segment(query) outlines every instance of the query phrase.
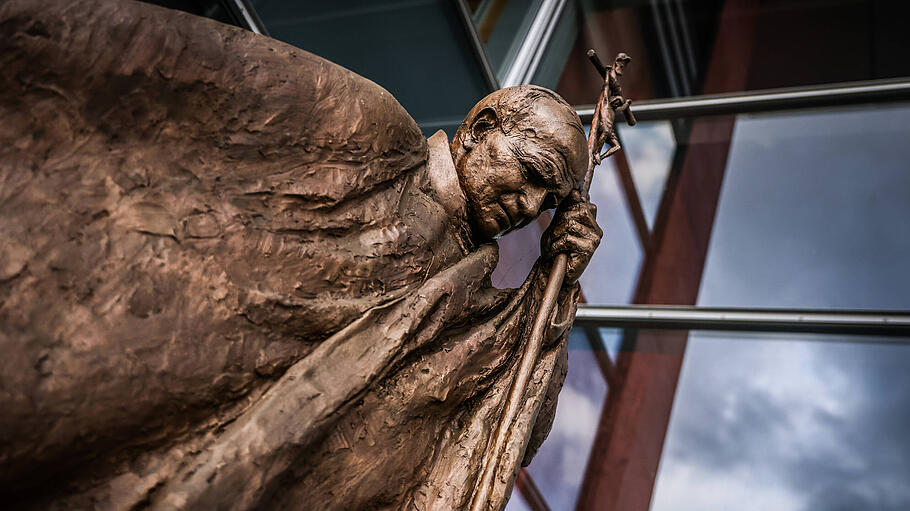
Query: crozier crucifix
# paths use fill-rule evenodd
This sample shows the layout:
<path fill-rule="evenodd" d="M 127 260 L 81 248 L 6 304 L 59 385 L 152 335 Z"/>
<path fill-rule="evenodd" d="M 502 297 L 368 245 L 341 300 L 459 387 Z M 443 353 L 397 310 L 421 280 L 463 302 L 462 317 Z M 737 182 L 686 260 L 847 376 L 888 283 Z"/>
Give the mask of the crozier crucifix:
<path fill-rule="evenodd" d="M 607 70 L 589 142 L 576 112 L 552 91 L 530 85 L 494 91 L 475 106 L 451 140 L 441 131 L 426 140 L 409 114 L 380 86 L 323 59 L 271 39 L 189 15 L 129 1 L 7 0 L 0 7 L 0 252 L 0 406 L 0 487 L 6 507 L 26 509 L 502 509 L 520 465 L 528 463 L 549 429 L 566 369 L 566 340 L 579 295 L 577 281 L 602 236 L 586 192 L 604 141 L 618 147 L 612 124 L 614 112 L 632 113 L 616 87 L 626 60 Z M 489 280 L 498 258 L 495 237 L 523 226 L 551 207 L 557 212 L 542 241 L 543 254 L 520 289 L 495 289 Z"/>

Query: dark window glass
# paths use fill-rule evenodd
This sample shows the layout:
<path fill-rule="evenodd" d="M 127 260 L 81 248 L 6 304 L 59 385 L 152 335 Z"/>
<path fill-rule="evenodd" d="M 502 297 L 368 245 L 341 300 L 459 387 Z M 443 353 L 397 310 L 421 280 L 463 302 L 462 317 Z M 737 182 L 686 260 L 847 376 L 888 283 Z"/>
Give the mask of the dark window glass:
<path fill-rule="evenodd" d="M 273 37 L 343 66 L 375 82 L 389 91 L 410 112 L 428 137 L 441 128 L 451 136 L 466 114 L 475 103 L 489 92 L 453 2 L 445 0 L 388 3 L 359 0 L 328 2 L 284 2 L 273 0 L 259 0 L 252 2 L 259 16 Z"/>
<path fill-rule="evenodd" d="M 716 306 L 826 308 L 903 309 L 910 307 L 910 272 L 905 271 L 910 252 L 910 146 L 906 142 L 910 129 L 910 107 L 906 104 L 886 105 L 688 119 L 675 122 L 641 122 L 637 127 L 620 127 L 625 150 L 610 160 L 626 155 L 648 225 L 650 252 L 645 253 L 635 278 L 625 274 L 637 269 L 641 251 L 626 239 L 634 240 L 632 216 L 618 198 L 598 190 L 617 186 L 606 162 L 595 174 L 591 197 L 600 209 L 598 219 L 606 234 L 581 282 L 589 303 L 642 303 Z M 616 287 L 619 281 L 636 283 L 634 292 L 603 294 L 604 287 Z"/>
<path fill-rule="evenodd" d="M 229 2 L 233 0 L 142 0 L 144 2 L 168 8 L 182 11 L 199 16 L 209 18 L 227 24 L 238 26 L 244 28 L 248 28 L 245 24 L 231 7 Z"/>

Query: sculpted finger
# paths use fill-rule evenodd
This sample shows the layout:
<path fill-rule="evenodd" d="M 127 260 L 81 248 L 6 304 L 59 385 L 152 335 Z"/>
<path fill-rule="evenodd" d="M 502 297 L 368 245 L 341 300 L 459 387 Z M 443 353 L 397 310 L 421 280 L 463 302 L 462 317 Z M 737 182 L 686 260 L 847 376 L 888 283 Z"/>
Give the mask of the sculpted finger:
<path fill-rule="evenodd" d="M 584 233 L 591 228 L 587 226 L 579 220 L 573 218 L 567 222 L 567 234 L 571 234 L 584 237 Z"/>
<path fill-rule="evenodd" d="M 573 220 L 569 222 L 567 234 L 571 234 L 585 238 L 599 241 L 602 237 L 603 233 L 599 226 L 595 223 L 592 225 L 588 223 L 573 219 Z"/>
<path fill-rule="evenodd" d="M 578 209 L 574 209 L 568 212 L 566 217 L 588 226 L 594 229 L 597 225 L 595 208 L 591 205 L 585 203 L 584 207 L 579 207 Z"/>
<path fill-rule="evenodd" d="M 589 253 L 593 252 L 594 247 L 591 242 L 577 236 L 571 235 L 567 235 L 553 241 L 551 253 L 555 254 L 562 253 L 573 254 L 578 252 Z"/>
<path fill-rule="evenodd" d="M 551 255 L 562 253 L 566 253 L 571 251 L 569 244 L 565 237 L 553 239 L 548 250 Z"/>
<path fill-rule="evenodd" d="M 577 189 L 573 189 L 569 194 L 564 201 L 568 205 L 573 206 L 580 203 L 582 204 L 586 202 L 585 201 L 581 194 Z"/>
<path fill-rule="evenodd" d="M 566 278 L 570 283 L 576 282 L 586 268 L 589 261 L 589 258 L 579 254 L 570 254 L 568 260 Z"/>
<path fill-rule="evenodd" d="M 593 253 L 597 246 L 595 241 L 582 237 L 570 234 L 560 238 L 553 243 L 554 248 L 553 252 L 558 253 L 563 252 L 572 254 L 577 253 L 587 254 L 589 256 Z"/>
<path fill-rule="evenodd" d="M 575 221 L 585 223 L 591 222 L 593 220 L 588 209 L 583 207 L 570 209 L 565 211 L 559 220 L 563 222 Z"/>

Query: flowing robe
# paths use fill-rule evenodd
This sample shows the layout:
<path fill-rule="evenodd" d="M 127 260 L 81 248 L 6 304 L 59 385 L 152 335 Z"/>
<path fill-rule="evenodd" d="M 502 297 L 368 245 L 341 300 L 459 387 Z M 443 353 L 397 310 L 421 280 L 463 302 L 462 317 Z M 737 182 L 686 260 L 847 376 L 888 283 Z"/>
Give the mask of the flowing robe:
<path fill-rule="evenodd" d="M 73 3 L 11 0 L 0 5 L 0 283 L 0 485 L 7 501 L 38 509 L 58 508 L 335 509 L 457 509 L 467 507 L 484 463 L 498 465 L 490 508 L 503 506 L 525 451 L 532 453 L 546 432 L 565 369 L 565 336 L 544 347 L 504 452 L 488 451 L 546 280 L 536 266 L 520 289 L 498 291 L 489 282 L 498 257 L 495 244 L 472 246 L 461 212 L 440 194 L 433 172 L 454 173 L 443 135 L 425 140 L 414 122 L 387 91 L 339 66 L 273 40 L 207 20 L 138 3 L 94 0 Z M 576 293 L 570 289 L 560 297 L 559 324 L 573 319 Z M 532 430 L 541 404 L 548 418 Z"/>

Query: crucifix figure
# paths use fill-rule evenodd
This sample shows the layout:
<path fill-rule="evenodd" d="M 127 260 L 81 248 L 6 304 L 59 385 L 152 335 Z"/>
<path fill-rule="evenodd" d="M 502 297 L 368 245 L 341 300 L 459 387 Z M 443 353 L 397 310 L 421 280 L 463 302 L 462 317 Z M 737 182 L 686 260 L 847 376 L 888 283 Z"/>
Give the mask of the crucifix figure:
<path fill-rule="evenodd" d="M 620 143 L 616 134 L 614 122 L 616 113 L 623 113 L 629 126 L 634 126 L 636 122 L 630 108 L 631 100 L 624 98 L 620 81 L 623 74 L 624 67 L 632 60 L 626 53 L 618 53 L 611 67 L 605 69 L 593 49 L 588 51 L 588 55 L 597 70 L 604 80 L 601 92 L 596 103 L 588 141 L 589 150 L 594 165 L 599 165 L 604 158 L 608 157 L 620 149 Z M 600 149 L 605 145 L 609 146 L 605 153 L 600 154 Z"/>

